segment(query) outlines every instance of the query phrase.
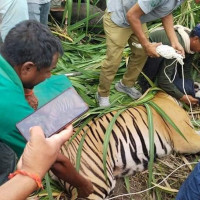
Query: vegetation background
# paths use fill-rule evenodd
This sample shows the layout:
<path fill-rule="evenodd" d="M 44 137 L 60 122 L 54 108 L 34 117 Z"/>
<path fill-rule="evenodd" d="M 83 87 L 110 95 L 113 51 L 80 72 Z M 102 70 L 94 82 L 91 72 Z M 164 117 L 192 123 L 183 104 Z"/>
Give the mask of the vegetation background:
<path fill-rule="evenodd" d="M 112 110 L 121 109 L 131 106 L 135 106 L 144 103 L 144 101 L 134 101 L 125 95 L 114 90 L 114 83 L 120 79 L 126 69 L 126 65 L 128 61 L 130 50 L 127 46 L 124 50 L 123 57 L 118 72 L 112 85 L 110 99 L 112 103 L 111 107 L 107 109 L 98 108 L 96 103 L 95 96 L 97 88 L 101 64 L 105 57 L 106 53 L 105 37 L 103 32 L 102 19 L 106 0 L 84 0 L 86 2 L 67 0 L 65 6 L 59 10 L 60 19 L 56 19 L 52 17 L 57 12 L 51 12 L 51 18 L 49 24 L 53 33 L 61 39 L 64 50 L 64 55 L 59 61 L 57 67 L 52 74 L 67 74 L 73 85 L 81 96 L 87 102 L 90 107 L 90 111 L 84 117 L 84 119 L 90 116 L 95 117 L 106 113 Z M 134 176 L 125 179 L 125 187 L 122 181 L 119 181 L 113 195 L 121 194 L 129 192 L 137 192 L 139 194 L 115 198 L 119 200 L 126 199 L 143 200 L 168 200 L 174 199 L 180 186 L 194 166 L 193 164 L 185 165 L 185 163 L 195 162 L 199 160 L 199 155 L 178 155 L 174 153 L 166 158 L 158 160 L 153 167 L 153 160 L 149 165 L 149 170 L 139 173 Z M 192 28 L 200 22 L 200 6 L 195 5 L 193 0 L 186 0 L 174 13 L 174 24 L 180 24 L 187 27 Z M 44 200 L 49 199 L 68 199 L 58 183 L 50 179 L 48 173 L 44 180 L 45 189 L 34 194 L 28 199 L 40 199 Z M 199 81 L 200 67 L 199 55 L 196 54 L 191 71 L 193 79 Z M 161 21 L 157 20 L 148 24 L 149 31 L 161 26 Z M 143 98 L 149 99 L 154 91 L 158 89 L 151 83 L 154 89 Z M 147 192 L 139 192 L 153 186 L 157 186 Z M 180 165 L 184 166 L 177 170 Z M 171 173 L 170 177 L 166 177 Z M 149 118 L 154 117 L 150 115 Z"/>

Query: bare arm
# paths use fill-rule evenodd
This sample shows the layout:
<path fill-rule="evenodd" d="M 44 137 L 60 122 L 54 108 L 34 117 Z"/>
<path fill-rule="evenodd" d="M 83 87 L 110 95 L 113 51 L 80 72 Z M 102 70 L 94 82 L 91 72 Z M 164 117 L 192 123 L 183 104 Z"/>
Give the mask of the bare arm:
<path fill-rule="evenodd" d="M 57 158 L 62 144 L 70 138 L 73 133 L 72 129 L 73 131 L 72 124 L 58 134 L 56 134 L 49 138 L 45 138 L 43 131 L 40 127 L 33 127 L 30 132 L 31 134 L 31 138 L 29 142 L 28 142 L 20 159 L 17 168 L 28 173 L 33 174 L 37 174 L 42 179 L 46 173 Z M 1 200 L 23 200 L 37 188 L 37 184 L 33 179 L 28 176 L 21 175 L 17 175 L 0 187 L 0 194 Z"/>
<path fill-rule="evenodd" d="M 37 186 L 35 181 L 29 177 L 27 176 L 20 175 L 16 175 L 16 176 L 1 186 L 0 189 L 1 200 L 6 200 L 10 199 L 15 200 L 23 200 L 27 198 L 29 194 L 31 194 L 35 189 L 36 191 Z"/>
<path fill-rule="evenodd" d="M 185 56 L 184 48 L 182 46 L 179 42 L 174 29 L 173 19 L 173 15 L 171 14 L 168 15 L 162 18 L 162 23 L 168 37 L 170 41 L 172 47 L 176 49 L 178 52 L 184 56 Z"/>
<path fill-rule="evenodd" d="M 143 47 L 146 51 L 148 56 L 155 57 L 159 57 L 159 55 L 156 51 L 156 47 L 162 43 L 153 43 L 153 44 L 149 42 L 149 41 L 146 37 L 142 29 L 142 25 L 140 19 L 141 16 L 145 14 L 140 7 L 138 3 L 137 3 L 132 7 L 131 7 L 127 13 L 127 19 L 134 33 Z"/>
<path fill-rule="evenodd" d="M 57 158 L 56 162 L 54 164 L 51 168 L 52 172 L 59 178 L 67 182 L 77 188 L 78 192 L 78 197 L 82 197 L 83 198 L 89 196 L 93 191 L 93 186 L 91 182 L 78 173 L 67 157 L 66 157 L 60 153 Z"/>

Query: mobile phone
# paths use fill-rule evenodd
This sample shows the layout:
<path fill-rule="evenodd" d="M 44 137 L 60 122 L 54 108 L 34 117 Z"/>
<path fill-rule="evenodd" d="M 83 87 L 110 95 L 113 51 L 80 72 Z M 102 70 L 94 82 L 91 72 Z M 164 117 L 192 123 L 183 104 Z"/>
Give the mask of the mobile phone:
<path fill-rule="evenodd" d="M 44 132 L 45 136 L 45 137 L 49 137 L 54 134 L 59 132 L 60 131 L 69 124 L 71 123 L 88 111 L 89 107 L 88 106 L 79 95 L 74 88 L 70 87 L 70 88 L 66 90 L 62 93 L 41 107 L 33 113 L 22 120 L 16 124 L 16 126 L 20 132 L 27 141 L 29 141 L 30 137 L 30 135 L 29 131 L 31 127 L 36 126 L 41 126 Z"/>

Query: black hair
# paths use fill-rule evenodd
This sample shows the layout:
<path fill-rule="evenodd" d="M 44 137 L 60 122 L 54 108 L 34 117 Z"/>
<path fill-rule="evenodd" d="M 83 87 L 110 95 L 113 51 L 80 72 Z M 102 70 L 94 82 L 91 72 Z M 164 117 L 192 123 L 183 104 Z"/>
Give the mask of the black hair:
<path fill-rule="evenodd" d="M 32 20 L 27 20 L 18 24 L 13 28 L 11 29 L 6 37 L 4 42 L 1 47 L 0 51 L 2 55 L 9 63 L 12 67 L 21 65 L 28 61 L 32 62 L 36 65 L 38 70 L 45 68 L 50 67 L 52 62 L 53 56 L 57 53 L 61 55 L 63 54 L 63 51 L 61 43 L 58 38 L 52 35 L 48 27 L 36 21 Z"/>

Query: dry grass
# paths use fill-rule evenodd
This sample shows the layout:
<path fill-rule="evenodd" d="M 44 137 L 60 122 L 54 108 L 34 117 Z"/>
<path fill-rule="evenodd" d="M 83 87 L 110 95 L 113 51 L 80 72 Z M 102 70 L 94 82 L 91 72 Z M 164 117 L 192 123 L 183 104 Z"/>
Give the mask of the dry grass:
<path fill-rule="evenodd" d="M 159 159 L 155 162 L 153 171 L 154 177 L 154 184 L 158 184 L 162 182 L 159 186 L 152 189 L 148 192 L 144 192 L 140 194 L 136 194 L 132 195 L 132 199 L 130 196 L 118 197 L 114 200 L 127 200 L 131 199 L 136 200 L 169 200 L 174 199 L 176 195 L 178 190 L 183 182 L 191 171 L 195 165 L 193 164 L 186 165 L 180 168 L 176 172 L 175 170 L 183 164 L 193 162 L 198 160 L 199 156 L 197 155 L 184 155 L 186 156 L 180 155 L 172 154 L 168 156 L 161 159 Z M 134 176 L 130 177 L 130 189 L 131 193 L 139 192 L 147 189 L 148 187 L 147 183 L 148 179 L 148 171 L 143 171 L 145 172 L 136 173 Z M 123 180 L 119 180 L 114 190 L 113 195 L 114 196 L 127 193 L 126 189 L 123 183 Z M 171 174 L 166 180 L 164 179 L 170 174 Z"/>

